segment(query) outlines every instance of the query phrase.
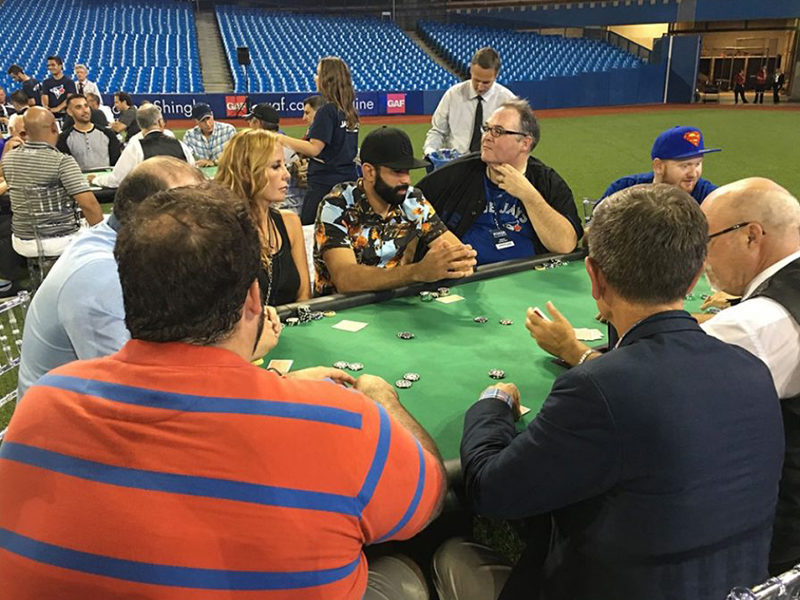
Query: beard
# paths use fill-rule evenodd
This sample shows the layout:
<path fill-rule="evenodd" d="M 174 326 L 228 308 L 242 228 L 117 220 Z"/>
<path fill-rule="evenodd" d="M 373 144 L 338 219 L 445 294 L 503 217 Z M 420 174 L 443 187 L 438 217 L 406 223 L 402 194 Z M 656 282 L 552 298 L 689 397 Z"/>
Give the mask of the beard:
<path fill-rule="evenodd" d="M 409 187 L 408 185 L 389 186 L 381 177 L 378 173 L 374 187 L 375 191 L 382 200 L 393 206 L 399 206 L 405 201 L 405 197 Z"/>

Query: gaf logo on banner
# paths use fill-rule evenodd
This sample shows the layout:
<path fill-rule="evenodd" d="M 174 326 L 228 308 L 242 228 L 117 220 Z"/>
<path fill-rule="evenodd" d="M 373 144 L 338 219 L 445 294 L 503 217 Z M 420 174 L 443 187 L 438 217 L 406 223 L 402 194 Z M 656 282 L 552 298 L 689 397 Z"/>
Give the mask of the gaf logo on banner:
<path fill-rule="evenodd" d="M 405 114 L 406 110 L 406 93 L 390 93 L 386 95 L 387 103 L 387 114 Z"/>
<path fill-rule="evenodd" d="M 246 96 L 233 96 L 225 95 L 225 102 L 226 116 L 231 117 L 244 116 L 247 112 L 245 107 L 246 101 Z"/>

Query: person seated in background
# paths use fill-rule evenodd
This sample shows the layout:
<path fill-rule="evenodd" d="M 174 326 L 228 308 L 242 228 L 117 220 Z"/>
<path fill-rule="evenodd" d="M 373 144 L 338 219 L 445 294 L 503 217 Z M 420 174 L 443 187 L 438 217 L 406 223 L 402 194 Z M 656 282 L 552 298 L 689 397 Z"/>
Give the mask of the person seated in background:
<path fill-rule="evenodd" d="M 540 140 L 539 124 L 527 101 L 518 99 L 501 105 L 485 122 L 480 155 L 466 156 L 449 163 L 426 176 L 417 185 L 429 200 L 445 224 L 463 243 L 471 245 L 477 252 L 478 265 L 548 253 L 567 253 L 574 250 L 583 232 L 572 192 L 567 184 L 555 170 L 530 155 Z"/>
<path fill-rule="evenodd" d="M 702 132 L 697 127 L 683 126 L 676 126 L 663 132 L 656 138 L 651 151 L 652 172 L 625 176 L 612 182 L 603 194 L 603 199 L 618 191 L 636 185 L 650 183 L 664 183 L 679 187 L 691 195 L 699 203 L 717 187 L 701 177 L 703 168 L 703 156 L 708 153 L 721 151 L 717 148 L 705 148 Z"/>
<path fill-rule="evenodd" d="M 110 124 L 110 128 L 117 134 L 125 133 L 126 141 L 130 141 L 132 137 L 140 131 L 140 127 L 137 121 L 137 109 L 130 95 L 124 92 L 120 91 L 114 94 L 114 107 L 119 113 L 118 119 Z"/>
<path fill-rule="evenodd" d="M 106 356 L 119 351 L 131 337 L 125 323 L 125 313 L 117 266 L 113 252 L 119 229 L 130 220 L 137 206 L 148 197 L 160 191 L 203 183 L 205 177 L 197 168 L 172 157 L 160 156 L 143 161 L 123 180 L 115 195 L 113 212 L 107 221 L 98 224 L 84 232 L 58 259 L 32 299 L 25 321 L 18 379 L 18 398 L 22 399 L 30 386 L 48 371 L 72 361 Z"/>
<path fill-rule="evenodd" d="M 106 127 L 98 126 L 91 121 L 91 110 L 85 97 L 78 95 L 72 95 L 68 98 L 66 109 L 72 123 L 64 128 L 59 136 L 56 146 L 58 150 L 74 157 L 82 171 L 107 167 L 116 165 L 121 153 L 121 145 L 115 133 Z"/>
<path fill-rule="evenodd" d="M 310 280 L 302 228 L 297 214 L 278 208 L 286 197 L 289 175 L 284 162 L 283 148 L 277 135 L 271 131 L 249 129 L 238 132 L 227 144 L 220 158 L 215 180 L 247 202 L 248 210 L 257 228 L 262 246 L 262 267 L 258 274 L 262 289 L 269 305 L 280 305 L 311 298 Z"/>
<path fill-rule="evenodd" d="M 23 116 L 25 111 L 31 106 L 28 103 L 28 98 L 26 94 L 21 90 L 17 90 L 12 92 L 9 98 L 14 111 L 18 116 Z"/>
<path fill-rule="evenodd" d="M 207 167 L 217 165 L 225 145 L 236 133 L 236 128 L 228 123 L 216 122 L 210 105 L 203 103 L 196 103 L 192 109 L 192 117 L 197 125 L 184 133 L 183 142 L 189 147 L 193 153 L 198 167 Z"/>
<path fill-rule="evenodd" d="M 252 129 L 261 129 L 278 133 L 282 133 L 280 130 L 280 117 L 278 112 L 270 103 L 261 103 L 253 106 L 251 110 L 245 117 Z M 284 161 L 288 169 L 298 158 L 297 153 L 288 146 L 282 144 L 284 155 Z"/>
<path fill-rule="evenodd" d="M 460 154 L 481 151 L 481 127 L 485 121 L 486 115 L 490 115 L 503 104 L 515 98 L 515 94 L 496 81 L 501 65 L 500 56 L 494 48 L 484 47 L 475 52 L 470 62 L 470 79 L 455 85 L 448 89 L 442 97 L 431 119 L 431 129 L 427 132 L 423 152 L 426 156 L 443 149 L 453 149 Z"/>
<path fill-rule="evenodd" d="M 542 589 L 530 596 L 544 599 L 603 600 L 699 599 L 722 598 L 735 586 L 751 587 L 765 578 L 784 447 L 780 409 L 771 376 L 763 362 L 746 351 L 707 335 L 683 307 L 683 298 L 703 273 L 708 241 L 708 227 L 701 209 L 687 193 L 673 186 L 659 184 L 625 189 L 598 206 L 589 231 L 586 267 L 599 312 L 611 322 L 622 337 L 618 346 L 596 360 L 585 362 L 558 376 L 539 413 L 520 435 L 514 427 L 522 398 L 514 384 L 499 383 L 487 388 L 466 415 L 460 452 L 467 497 L 477 513 L 495 518 L 516 519 L 552 512 L 554 537 L 538 578 Z M 508 575 L 508 566 L 492 569 L 491 550 L 452 541 L 439 552 L 433 563 L 440 599 L 491 598 Z M 517 565 L 530 572 L 536 565 Z"/>
<path fill-rule="evenodd" d="M 265 324 L 264 298 L 258 282 L 263 246 L 247 208 L 230 191 L 210 183 L 156 193 L 143 202 L 119 231 L 115 249 L 130 340 L 120 352 L 108 357 L 70 363 L 48 373 L 29 389 L 14 414 L 0 452 L 0 528 L 4 542 L 0 560 L 3 600 L 30 598 L 134 598 L 152 600 L 181 596 L 379 599 L 381 584 L 396 598 L 426 598 L 424 578 L 401 560 L 380 559 L 368 565 L 362 545 L 414 536 L 439 513 L 446 488 L 444 469 L 434 441 L 403 407 L 390 384 L 369 374 L 355 379 L 340 370 L 322 367 L 280 375 L 250 364 L 277 344 L 276 332 Z"/>
<path fill-rule="evenodd" d="M 89 101 L 87 96 L 85 96 L 89 112 L 89 120 L 97 127 L 105 129 L 110 128 L 110 122 L 106 116 L 106 113 L 98 108 L 93 107 Z M 63 120 L 62 131 L 73 126 L 74 120 L 69 110 L 69 99 L 76 94 L 70 94 L 67 100 L 68 104 L 65 116 Z M 111 121 L 113 123 L 113 115 Z"/>
<path fill-rule="evenodd" d="M 0 87 L 0 135 L 7 136 L 8 132 L 8 125 L 9 119 L 16 111 L 9 101 L 7 97 L 5 88 Z"/>
<path fill-rule="evenodd" d="M 186 145 L 172 137 L 164 134 L 165 123 L 160 109 L 153 103 L 139 108 L 136 115 L 137 124 L 141 131 L 142 137 L 130 139 L 111 173 L 98 175 L 90 174 L 87 178 L 91 184 L 101 187 L 116 188 L 127 175 L 139 164 L 145 160 L 157 156 L 172 156 L 180 160 L 184 160 L 191 165 L 195 163 L 192 152 Z"/>
<path fill-rule="evenodd" d="M 88 93 L 86 95 L 87 101 L 92 110 L 92 114 L 94 115 L 96 111 L 100 111 L 105 117 L 107 121 L 107 126 L 110 127 L 110 124 L 114 122 L 114 118 L 113 113 L 110 107 L 103 104 L 100 94 Z"/>
<path fill-rule="evenodd" d="M 315 288 L 318 295 L 388 289 L 416 282 L 431 282 L 470 275 L 475 265 L 475 250 L 462 243 L 447 229 L 420 190 L 410 185 L 409 169 L 424 168 L 428 163 L 414 158 L 410 139 L 403 130 L 382 126 L 368 134 L 363 141 L 360 153 L 363 175 L 358 181 L 337 185 L 324 199 L 320 207 L 315 228 Z M 430 250 L 420 262 L 413 263 L 416 244 L 422 244 Z"/>
<path fill-rule="evenodd" d="M 30 107 L 23 118 L 28 138 L 21 147 L 7 153 L 2 160 L 2 172 L 8 184 L 12 213 L 12 242 L 15 251 L 25 257 L 36 258 L 42 255 L 52 257 L 60 255 L 78 233 L 82 225 L 76 212 L 76 205 L 81 208 L 84 217 L 90 226 L 102 221 L 103 213 L 75 159 L 58 151 L 55 147 L 58 137 L 58 129 L 53 113 L 42 107 Z"/>
<path fill-rule="evenodd" d="M 9 120 L 9 137 L 4 140 L 2 155 L 3 156 L 15 148 L 22 146 L 27 138 L 27 133 L 25 127 L 24 116 L 18 113 L 11 116 Z"/>
<path fill-rule="evenodd" d="M 308 132 L 317 112 L 325 103 L 324 98 L 320 95 L 316 94 L 305 98 L 303 102 L 303 110 L 302 121 L 309 126 L 303 139 L 308 139 Z"/>

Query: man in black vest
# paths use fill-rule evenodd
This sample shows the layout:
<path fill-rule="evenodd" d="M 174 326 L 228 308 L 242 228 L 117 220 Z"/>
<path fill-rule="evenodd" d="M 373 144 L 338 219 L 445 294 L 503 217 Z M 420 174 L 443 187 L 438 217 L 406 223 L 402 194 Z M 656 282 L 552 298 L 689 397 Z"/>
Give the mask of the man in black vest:
<path fill-rule="evenodd" d="M 102 187 L 117 188 L 122 180 L 139 164 L 145 160 L 157 156 L 172 156 L 194 165 L 195 161 L 191 150 L 181 142 L 164 134 L 164 130 L 166 125 L 160 109 L 153 103 L 139 108 L 137 112 L 136 121 L 141 130 L 142 137 L 135 136 L 130 140 L 111 173 L 95 176 L 89 174 L 88 179 L 91 184 Z"/>
<path fill-rule="evenodd" d="M 800 204 L 787 190 L 766 178 L 749 178 L 716 189 L 701 206 L 709 222 L 708 273 L 713 286 L 727 293 L 743 297 L 739 303 L 724 310 L 702 325 L 706 332 L 724 341 L 743 347 L 761 359 L 769 368 L 782 403 L 786 441 L 786 453 L 770 557 L 770 571 L 774 576 L 800 563 Z"/>

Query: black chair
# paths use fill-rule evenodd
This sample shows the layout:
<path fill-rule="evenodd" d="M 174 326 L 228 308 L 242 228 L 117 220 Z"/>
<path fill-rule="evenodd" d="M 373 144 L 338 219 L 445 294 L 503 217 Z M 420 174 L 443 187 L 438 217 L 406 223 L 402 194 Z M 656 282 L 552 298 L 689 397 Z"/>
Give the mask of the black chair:
<path fill-rule="evenodd" d="M 727 595 L 727 600 L 798 600 L 800 597 L 800 564 L 790 570 L 776 577 L 772 577 L 763 583 L 756 586 L 751 589 L 742 587 L 736 587 Z"/>

